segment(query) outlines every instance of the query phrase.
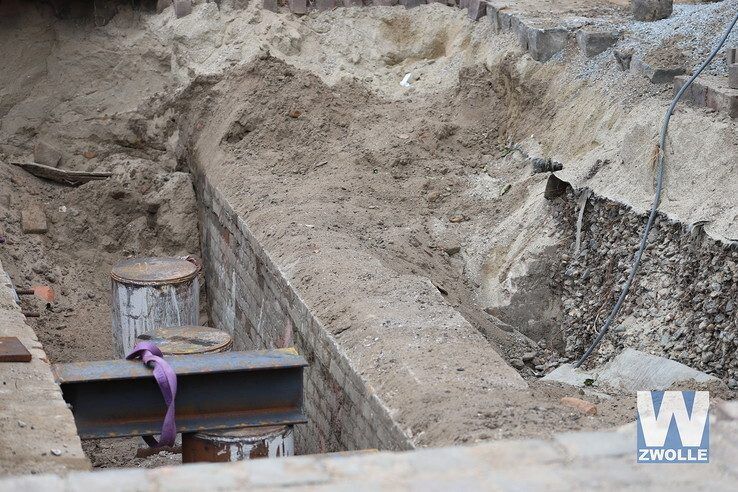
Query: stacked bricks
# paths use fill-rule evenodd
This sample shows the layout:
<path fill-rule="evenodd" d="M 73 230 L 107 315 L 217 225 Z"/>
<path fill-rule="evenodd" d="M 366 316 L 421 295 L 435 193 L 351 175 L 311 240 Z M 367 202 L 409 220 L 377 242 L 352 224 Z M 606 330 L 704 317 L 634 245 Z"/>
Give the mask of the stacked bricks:
<path fill-rule="evenodd" d="M 296 426 L 296 453 L 317 453 L 364 449 L 407 450 L 414 446 L 391 418 L 386 407 L 362 379 L 332 336 L 315 317 L 251 233 L 242 219 L 236 214 L 223 196 L 209 181 L 203 173 L 198 172 L 196 178 L 198 198 L 202 206 L 200 214 L 202 250 L 207 290 L 213 326 L 232 334 L 235 350 L 249 350 L 294 347 L 307 359 L 309 366 L 305 373 L 305 408 L 308 419 L 307 425 Z"/>

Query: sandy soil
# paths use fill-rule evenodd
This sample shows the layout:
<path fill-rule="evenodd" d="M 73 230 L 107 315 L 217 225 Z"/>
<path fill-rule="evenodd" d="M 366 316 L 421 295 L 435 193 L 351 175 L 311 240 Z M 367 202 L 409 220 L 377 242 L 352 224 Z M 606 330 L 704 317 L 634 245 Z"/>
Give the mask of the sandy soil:
<path fill-rule="evenodd" d="M 234 168 L 241 170 L 228 185 L 231 194 L 271 247 L 308 257 L 339 244 L 370 256 L 397 273 L 426 277 L 508 360 L 529 359 L 520 368 L 532 387 L 490 407 L 468 409 L 447 426 L 446 434 L 425 436 L 428 443 L 459 442 L 595 428 L 622 423 L 632 418 L 631 399 L 600 401 L 598 417 L 583 417 L 557 403 L 572 390 L 540 383 L 534 378 L 561 361 L 555 339 L 542 340 L 554 327 L 529 322 L 532 318 L 553 319 L 557 306 L 547 284 L 536 285 L 534 299 L 503 322 L 483 308 L 510 303 L 517 291 L 508 287 L 532 268 L 548 268 L 533 261 L 557 242 L 555 211 L 540 199 L 546 175 L 532 174 L 526 155 L 553 157 L 565 163 L 564 176 L 638 206 L 649 203 L 649 171 L 641 161 L 668 95 L 600 60 L 585 62 L 570 53 L 579 78 L 558 60 L 542 66 L 521 55 L 510 37 L 495 36 L 487 23 L 471 23 L 461 12 L 434 5 L 407 12 L 400 8 L 348 9 L 298 18 L 262 11 L 253 4 L 243 10 L 199 2 L 190 16 L 174 21 L 170 9 L 156 16 L 122 7 L 106 26 L 54 19 L 42 4 L 0 20 L 0 59 L 13 69 L 0 72 L 0 203 L 7 243 L 0 253 L 17 286 L 41 283 L 54 286 L 59 299 L 48 307 L 30 298 L 22 302 L 43 314 L 32 322 L 53 361 L 109 358 L 108 272 L 113 263 L 127 254 L 187 254 L 197 249 L 194 197 L 184 161 L 190 141 L 181 137 L 181 123 L 197 111 L 205 124 L 218 129 L 208 144 L 226 157 L 212 162 L 212 171 L 229 177 Z M 736 211 L 733 153 L 720 151 L 736 124 L 691 109 L 672 134 L 686 143 L 676 146 L 665 208 L 687 220 L 709 217 L 716 235 L 730 236 Z M 73 188 L 49 184 L 7 164 L 12 160 L 30 160 L 33 146 L 42 139 L 62 150 L 62 168 L 114 171 L 113 179 Z M 313 291 L 319 312 L 345 344 L 358 344 L 337 292 Z M 40 203 L 50 220 L 49 233 L 26 236 L 19 231 L 19 212 L 30 203 Z M 99 466 L 121 465 L 132 443 L 92 445 Z M 469 417 L 479 421 L 475 435 L 455 432 Z M 619 164 L 592 174 L 594 158 L 609 159 Z M 316 283 L 306 274 L 297 287 L 309 291 Z M 409 72 L 412 88 L 398 84 Z M 708 130 L 689 136 L 695 124 Z M 589 75 L 600 85 L 589 87 Z"/>

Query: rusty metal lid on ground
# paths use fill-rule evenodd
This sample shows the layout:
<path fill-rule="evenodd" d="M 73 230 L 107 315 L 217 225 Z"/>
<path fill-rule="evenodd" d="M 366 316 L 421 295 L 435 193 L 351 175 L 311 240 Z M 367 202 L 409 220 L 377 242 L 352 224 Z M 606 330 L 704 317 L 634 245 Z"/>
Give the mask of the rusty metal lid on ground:
<path fill-rule="evenodd" d="M 112 279 L 118 282 L 131 285 L 150 286 L 175 284 L 189 281 L 198 274 L 199 268 L 196 264 L 183 258 L 170 257 L 155 258 L 151 257 L 125 259 L 119 262 L 112 268 L 111 275 Z"/>
<path fill-rule="evenodd" d="M 224 352 L 228 351 L 232 346 L 232 337 L 227 333 L 217 329 L 203 326 L 183 326 L 175 327 L 156 328 L 153 332 L 138 335 L 135 340 L 152 342 L 157 345 L 164 355 L 189 355 Z"/>

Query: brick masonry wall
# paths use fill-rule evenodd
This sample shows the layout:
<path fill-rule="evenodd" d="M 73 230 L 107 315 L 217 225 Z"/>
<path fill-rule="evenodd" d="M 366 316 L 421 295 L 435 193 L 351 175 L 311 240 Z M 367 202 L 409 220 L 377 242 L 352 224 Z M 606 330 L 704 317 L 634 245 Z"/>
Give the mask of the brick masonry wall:
<path fill-rule="evenodd" d="M 0 476 L 33 473 L 62 473 L 71 470 L 87 470 L 90 465 L 82 450 L 73 417 L 62 397 L 61 392 L 53 377 L 47 357 L 32 328 L 27 324 L 16 301 L 10 280 L 0 263 L 0 337 L 17 337 L 30 352 L 33 359 L 29 362 L 0 363 Z M 0 485 L 0 490 L 29 490 L 25 489 L 4 488 Z"/>
<path fill-rule="evenodd" d="M 392 419 L 386 407 L 362 379 L 335 340 L 314 316 L 271 259 L 268 254 L 254 238 L 245 222 L 237 216 L 222 194 L 212 186 L 204 173 L 197 171 L 195 181 L 200 206 L 201 244 L 212 326 L 229 332 L 234 338 L 234 350 L 249 350 L 294 347 L 307 359 L 309 365 L 305 375 L 305 408 L 309 423 L 296 428 L 297 453 L 317 453 L 374 448 L 384 450 L 405 450 L 413 447 L 408 438 Z"/>

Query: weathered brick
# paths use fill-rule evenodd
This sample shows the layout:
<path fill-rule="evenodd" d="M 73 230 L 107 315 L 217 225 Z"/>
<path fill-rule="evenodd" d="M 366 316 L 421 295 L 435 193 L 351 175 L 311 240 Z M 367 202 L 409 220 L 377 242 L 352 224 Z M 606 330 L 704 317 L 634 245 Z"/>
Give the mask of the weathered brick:
<path fill-rule="evenodd" d="M 46 216 L 42 208 L 35 203 L 24 208 L 21 212 L 21 225 L 23 233 L 32 234 L 46 233 L 48 229 Z"/>

